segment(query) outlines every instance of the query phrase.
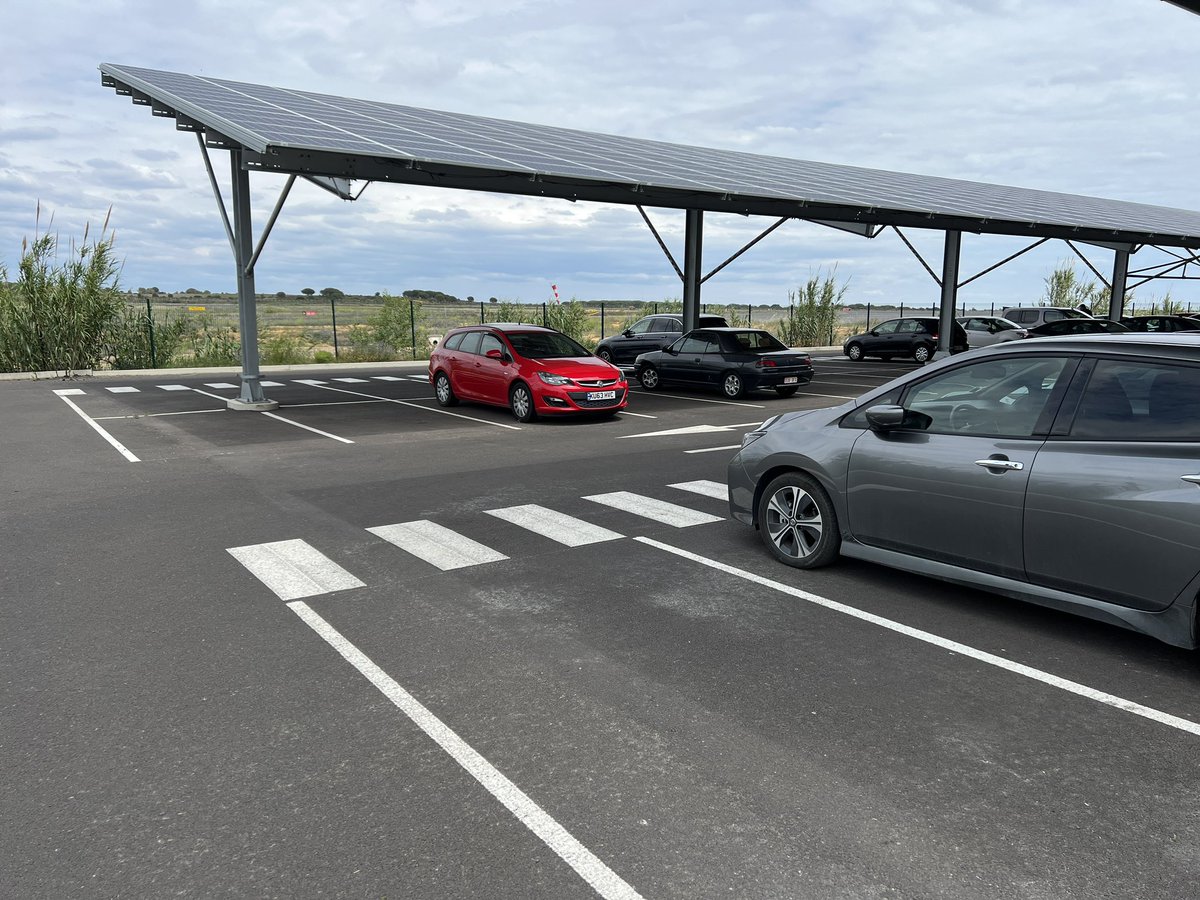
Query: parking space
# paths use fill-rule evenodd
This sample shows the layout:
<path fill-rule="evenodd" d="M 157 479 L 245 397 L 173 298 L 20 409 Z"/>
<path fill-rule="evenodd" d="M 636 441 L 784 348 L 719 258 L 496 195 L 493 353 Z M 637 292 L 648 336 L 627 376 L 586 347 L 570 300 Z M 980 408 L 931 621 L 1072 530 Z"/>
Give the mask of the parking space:
<path fill-rule="evenodd" d="M 746 429 L 777 411 L 828 406 L 911 369 L 911 364 L 850 361 L 818 356 L 813 384 L 787 400 L 765 393 L 732 405 L 704 392 L 633 393 L 629 412 L 609 421 L 516 423 L 507 411 L 463 404 L 443 415 L 428 384 L 399 369 L 269 374 L 278 418 L 222 408 L 237 389 L 209 376 L 0 384 L 0 414 L 23 425 L 0 433 L 10 478 L 4 493 L 6 621 L 0 651 L 10 741 L 5 819 L 25 825 L 10 837 L 5 889 L 14 896 L 140 893 L 479 897 L 1186 897 L 1200 874 L 1191 759 L 1200 736 L 1200 674 L 1192 654 L 1098 623 L 850 560 L 807 573 L 771 563 L 754 532 L 728 519 L 724 465 Z M 85 415 L 146 463 L 132 466 L 81 417 Z"/>

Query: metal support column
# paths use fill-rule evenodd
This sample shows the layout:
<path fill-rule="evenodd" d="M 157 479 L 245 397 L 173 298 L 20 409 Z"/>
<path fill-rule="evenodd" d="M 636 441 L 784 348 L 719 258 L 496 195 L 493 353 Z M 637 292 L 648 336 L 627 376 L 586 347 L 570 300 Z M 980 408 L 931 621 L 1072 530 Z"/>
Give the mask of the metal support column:
<path fill-rule="evenodd" d="M 946 231 L 941 284 L 941 292 L 938 348 L 935 353 L 935 358 L 939 359 L 950 355 L 952 343 L 954 318 L 957 306 L 957 287 L 961 246 L 961 231 Z"/>
<path fill-rule="evenodd" d="M 703 225 L 703 210 L 687 209 L 685 220 L 685 234 L 683 312 L 683 327 L 686 332 L 698 327 L 700 307 L 702 247 Z"/>
<path fill-rule="evenodd" d="M 1119 321 L 1122 315 L 1126 290 L 1129 258 L 1130 254 L 1128 250 L 1117 249 L 1115 253 L 1113 273 L 1111 283 L 1109 310 L 1109 319 L 1113 321 Z"/>
<path fill-rule="evenodd" d="M 242 166 L 242 149 L 235 148 L 230 150 L 235 264 L 237 271 L 237 281 L 242 364 L 240 397 L 227 402 L 230 409 L 251 410 L 266 410 L 278 408 L 278 402 L 265 399 L 260 380 L 255 287 L 253 266 L 254 260 L 251 221 L 249 174 Z"/>

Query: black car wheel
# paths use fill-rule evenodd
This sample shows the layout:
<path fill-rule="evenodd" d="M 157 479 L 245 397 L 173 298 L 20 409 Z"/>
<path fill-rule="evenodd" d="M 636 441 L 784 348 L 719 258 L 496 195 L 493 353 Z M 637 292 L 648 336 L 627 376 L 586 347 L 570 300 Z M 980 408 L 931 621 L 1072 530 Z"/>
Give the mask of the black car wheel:
<path fill-rule="evenodd" d="M 514 416 L 519 422 L 526 423 L 533 421 L 536 417 L 533 398 L 529 387 L 522 383 L 517 383 L 510 392 L 510 406 Z"/>
<path fill-rule="evenodd" d="M 450 407 L 458 404 L 458 399 L 454 392 L 448 376 L 443 372 L 439 372 L 435 377 L 434 385 L 436 398 L 439 404 L 444 407 Z"/>
<path fill-rule="evenodd" d="M 860 361 L 863 357 L 863 350 L 860 344 L 856 343 L 850 343 L 845 349 L 845 353 L 850 360 L 855 361 Z"/>
<path fill-rule="evenodd" d="M 919 363 L 925 363 L 929 361 L 933 354 L 934 350 L 931 344 L 921 343 L 913 350 L 913 359 Z"/>
<path fill-rule="evenodd" d="M 613 361 L 612 354 L 608 348 L 601 348 L 596 351 L 596 356 L 602 360 L 611 364 Z"/>
<path fill-rule="evenodd" d="M 639 380 L 644 389 L 651 391 L 656 390 L 660 385 L 660 377 L 657 369 L 652 366 L 648 365 L 643 367 L 639 375 Z"/>
<path fill-rule="evenodd" d="M 799 387 L 794 385 L 790 385 L 788 386 L 778 386 L 774 389 L 780 397 L 790 397 L 797 393 Z"/>
<path fill-rule="evenodd" d="M 837 557 L 840 549 L 840 534 L 833 505 L 827 494 L 814 479 L 800 472 L 788 472 L 774 479 L 760 497 L 757 518 L 761 539 L 774 557 L 789 566 L 806 569 L 827 565 Z"/>
<path fill-rule="evenodd" d="M 745 392 L 745 385 L 742 379 L 737 373 L 731 372 L 727 372 L 722 379 L 722 390 L 725 396 L 730 399 L 736 399 L 741 397 Z"/>

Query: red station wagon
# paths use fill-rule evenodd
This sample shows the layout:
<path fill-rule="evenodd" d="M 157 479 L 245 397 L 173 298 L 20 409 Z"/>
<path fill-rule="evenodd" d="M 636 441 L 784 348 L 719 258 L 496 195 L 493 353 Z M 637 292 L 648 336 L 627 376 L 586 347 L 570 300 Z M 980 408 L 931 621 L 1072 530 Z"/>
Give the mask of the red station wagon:
<path fill-rule="evenodd" d="M 532 325 L 499 323 L 452 329 L 430 357 L 429 378 L 441 406 L 452 406 L 463 400 L 509 407 L 518 421 L 528 422 L 540 415 L 583 413 L 614 414 L 627 406 L 628 382 L 617 367 L 596 357 L 574 339 L 554 329 Z"/>

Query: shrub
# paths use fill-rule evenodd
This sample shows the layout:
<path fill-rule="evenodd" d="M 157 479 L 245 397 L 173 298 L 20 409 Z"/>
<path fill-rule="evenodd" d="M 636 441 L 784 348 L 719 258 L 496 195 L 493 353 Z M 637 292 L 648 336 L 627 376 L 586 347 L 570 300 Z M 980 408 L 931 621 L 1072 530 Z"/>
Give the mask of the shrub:
<path fill-rule="evenodd" d="M 836 269 L 828 276 L 821 280 L 819 273 L 812 275 L 803 287 L 789 293 L 789 315 L 779 323 L 776 330 L 781 340 L 789 346 L 822 346 L 832 341 L 844 295 L 849 283 L 837 284 Z"/>
<path fill-rule="evenodd" d="M 171 320 L 169 316 L 161 323 L 157 322 L 150 311 L 142 311 L 125 305 L 106 331 L 105 356 L 110 367 L 114 369 L 137 369 L 167 367 L 179 352 L 189 331 L 189 324 L 183 319 Z"/>
<path fill-rule="evenodd" d="M 0 293 L 0 371 L 59 371 L 68 374 L 97 366 L 104 356 L 105 334 L 124 307 L 117 284 L 118 264 L 113 251 L 113 237 L 107 233 L 107 215 L 99 239 L 89 243 L 89 225 L 85 229 L 80 244 L 71 243 L 67 260 L 58 262 L 58 237 L 50 232 L 23 242 L 17 279 Z M 7 282 L 7 271 L 0 267 L 0 281 Z"/>

